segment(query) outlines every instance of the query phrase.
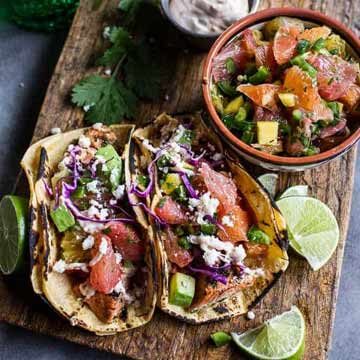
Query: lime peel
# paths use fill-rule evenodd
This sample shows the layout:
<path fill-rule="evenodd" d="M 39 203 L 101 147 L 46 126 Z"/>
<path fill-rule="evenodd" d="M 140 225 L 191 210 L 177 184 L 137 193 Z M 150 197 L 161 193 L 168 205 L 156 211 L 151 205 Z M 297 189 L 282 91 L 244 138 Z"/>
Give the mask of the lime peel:
<path fill-rule="evenodd" d="M 291 247 L 298 253 L 306 258 L 313 270 L 317 270 L 327 263 L 336 249 L 339 239 L 339 228 L 335 217 L 329 208 L 323 203 L 315 198 L 300 196 L 293 196 L 280 199 L 276 202 L 279 208 L 286 220 L 289 232 L 289 239 Z"/>
<path fill-rule="evenodd" d="M 231 333 L 232 338 L 239 348 L 256 359 L 267 360 L 271 360 L 300 359 L 304 351 L 305 335 L 305 321 L 300 311 L 296 306 L 292 306 L 290 310 L 268 320 L 262 325 L 254 329 L 249 330 L 241 334 Z"/>

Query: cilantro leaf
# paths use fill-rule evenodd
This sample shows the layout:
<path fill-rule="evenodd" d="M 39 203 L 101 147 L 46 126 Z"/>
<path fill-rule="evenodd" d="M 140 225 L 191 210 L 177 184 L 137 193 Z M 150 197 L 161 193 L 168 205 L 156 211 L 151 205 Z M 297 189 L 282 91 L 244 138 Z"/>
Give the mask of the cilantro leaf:
<path fill-rule="evenodd" d="M 122 82 L 113 77 L 109 78 L 104 78 L 98 75 L 91 75 L 82 80 L 73 88 L 72 95 L 72 102 L 78 106 L 89 106 L 90 108 L 85 117 L 86 121 L 90 123 L 102 122 L 105 124 L 111 124 L 120 122 L 123 117 L 132 117 L 135 112 L 137 99 L 133 92 L 126 88 Z"/>
<path fill-rule="evenodd" d="M 132 46 L 132 41 L 130 35 L 128 31 L 121 27 L 112 27 L 110 31 L 109 39 L 113 45 L 113 46 L 106 50 L 102 57 L 98 61 L 99 65 L 107 66 L 111 67 L 116 65 L 121 59 L 129 50 Z"/>
<path fill-rule="evenodd" d="M 128 59 L 124 67 L 125 78 L 127 86 L 131 89 L 140 97 L 150 99 L 154 99 L 160 95 L 161 74 L 159 62 L 159 55 L 155 53 L 154 49 L 149 46 L 145 41 L 141 41 L 129 54 Z"/>

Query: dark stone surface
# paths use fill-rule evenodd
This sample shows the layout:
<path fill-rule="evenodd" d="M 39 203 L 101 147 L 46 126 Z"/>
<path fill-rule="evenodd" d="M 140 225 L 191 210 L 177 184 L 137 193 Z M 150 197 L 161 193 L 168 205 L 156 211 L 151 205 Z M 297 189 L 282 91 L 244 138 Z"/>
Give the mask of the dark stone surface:
<path fill-rule="evenodd" d="M 10 25 L 0 24 L 0 165 L 0 196 L 7 193 L 11 192 L 17 175 L 19 171 L 19 162 L 30 140 L 39 110 L 46 90 L 47 85 L 64 41 L 64 34 L 47 35 L 27 32 Z M 360 358 L 360 347 L 358 325 L 360 321 L 360 283 L 359 279 L 360 269 L 360 243 L 359 239 L 360 225 L 356 211 L 360 201 L 360 164 L 358 161 L 350 229 L 347 240 L 338 303 L 333 344 L 329 359 L 334 360 L 355 360 Z M 36 334 L 5 324 L 0 324 L 0 359 L 33 360 L 49 359 L 58 360 L 73 358 L 79 360 L 100 359 L 119 359 L 119 357 L 96 351 L 80 346 Z"/>

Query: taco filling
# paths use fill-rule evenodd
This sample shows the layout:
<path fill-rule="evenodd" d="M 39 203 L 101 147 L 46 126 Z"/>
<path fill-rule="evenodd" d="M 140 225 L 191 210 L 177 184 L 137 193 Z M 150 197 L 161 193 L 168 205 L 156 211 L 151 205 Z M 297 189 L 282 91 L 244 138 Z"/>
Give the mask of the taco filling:
<path fill-rule="evenodd" d="M 236 165 L 227 161 L 219 148 L 214 146 L 200 128 L 179 122 L 170 118 L 169 123 L 154 131 L 162 134 L 161 138 L 150 140 L 139 135 L 138 141 L 146 151 L 151 152 L 153 160 L 134 177 L 131 191 L 140 198 L 153 194 L 150 216 L 161 229 L 158 234 L 169 265 L 169 304 L 179 306 L 190 311 L 196 311 L 202 307 L 250 288 L 259 281 L 272 278 L 274 267 L 269 265 L 269 259 L 276 251 L 278 256 L 283 256 L 282 250 L 273 242 L 274 234 L 269 230 L 270 224 L 264 225 L 265 221 L 256 213 L 253 205 L 248 202 L 248 194 L 244 195 L 235 171 Z"/>
<path fill-rule="evenodd" d="M 122 314 L 130 304 L 137 308 L 145 295 L 146 282 L 145 243 L 136 224 L 134 214 L 127 198 L 125 188 L 124 161 L 116 149 L 116 134 L 105 126 L 96 125 L 87 130 L 74 142 L 69 145 L 49 183 L 43 183 L 52 199 L 50 207 L 50 216 L 59 236 L 58 246 L 60 250 L 52 269 L 54 272 L 67 275 L 71 281 L 74 294 L 83 301 L 102 322 L 109 323 Z"/>

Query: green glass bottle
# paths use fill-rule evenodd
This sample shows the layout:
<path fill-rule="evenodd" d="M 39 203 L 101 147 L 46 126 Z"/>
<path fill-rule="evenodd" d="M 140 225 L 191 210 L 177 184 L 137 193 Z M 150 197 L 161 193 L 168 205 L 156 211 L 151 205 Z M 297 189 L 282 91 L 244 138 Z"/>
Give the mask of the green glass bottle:
<path fill-rule="evenodd" d="M 71 21 L 79 3 L 79 0 L 8 0 L 11 5 L 12 12 L 11 17 L 18 25 L 29 29 L 49 32 L 65 28 L 69 25 Z"/>

